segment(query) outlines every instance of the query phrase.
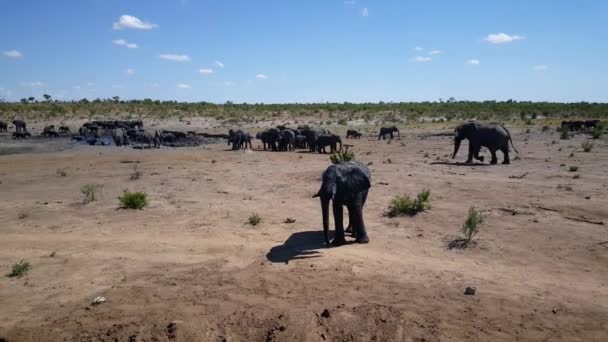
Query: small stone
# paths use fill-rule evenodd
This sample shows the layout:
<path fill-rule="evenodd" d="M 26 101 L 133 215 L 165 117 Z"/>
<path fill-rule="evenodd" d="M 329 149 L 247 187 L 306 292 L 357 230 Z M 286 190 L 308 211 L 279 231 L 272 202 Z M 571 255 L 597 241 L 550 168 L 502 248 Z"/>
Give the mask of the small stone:
<path fill-rule="evenodd" d="M 474 287 L 466 287 L 464 294 L 467 295 L 475 295 L 476 291 L 476 288 Z"/>
<path fill-rule="evenodd" d="M 328 309 L 324 309 L 322 313 L 321 312 L 321 317 L 325 318 L 329 318 L 330 317 L 330 313 Z"/>
<path fill-rule="evenodd" d="M 93 301 L 92 304 L 92 305 L 96 305 L 106 302 L 106 298 L 101 296 L 96 297 Z"/>
<path fill-rule="evenodd" d="M 589 200 L 591 197 L 592 196 L 585 196 L 585 199 Z"/>
<path fill-rule="evenodd" d="M 557 308 L 553 308 L 552 311 L 553 314 L 555 314 L 559 311 L 558 310 Z"/>

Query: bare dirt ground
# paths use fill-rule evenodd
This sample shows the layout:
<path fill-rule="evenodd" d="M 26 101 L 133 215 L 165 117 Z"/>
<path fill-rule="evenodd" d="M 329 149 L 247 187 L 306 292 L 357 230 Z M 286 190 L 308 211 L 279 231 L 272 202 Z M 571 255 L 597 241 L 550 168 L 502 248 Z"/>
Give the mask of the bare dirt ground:
<path fill-rule="evenodd" d="M 581 151 L 582 136 L 560 141 L 556 131 L 542 133 L 537 126 L 530 134 L 512 127 L 519 157 L 509 165 L 452 165 L 450 136 L 425 136 L 438 130 L 403 130 L 402 139 L 388 142 L 364 139 L 348 141 L 360 161 L 371 162 L 373 182 L 364 212 L 371 244 L 324 248 L 322 241 L 320 203 L 311 196 L 319 189 L 321 172 L 329 165 L 328 155 L 253 151 L 227 151 L 223 144 L 192 148 L 148 150 L 96 146 L 72 145 L 63 150 L 40 147 L 43 141 L 27 142 L 32 150 L 0 155 L 0 340 L 15 341 L 400 341 L 607 341 L 608 333 L 608 144 L 600 139 L 589 154 Z M 383 214 L 395 194 L 414 194 L 427 186 L 432 191 L 431 209 L 413 217 L 388 218 Z M 474 249 L 449 250 L 446 245 L 457 237 L 470 205 L 483 209 L 485 218 Z M 125 189 L 148 192 L 151 202 L 144 210 L 119 210 L 117 197 Z M 104 184 L 101 200 L 83 205 L 79 188 L 86 183 Z M 31 263 L 33 269 L 23 278 L 4 277 L 21 258 Z M 254 227 L 245 223 L 252 212 L 260 215 L 264 222 Z M 0 147 L 24 148 L 4 136 Z M 129 180 L 135 165 L 142 174 L 139 180 Z M 477 287 L 475 296 L 463 295 L 466 286 Z M 97 295 L 108 299 L 104 304 L 90 305 Z M 467 146 L 462 146 L 457 161 L 465 161 Z M 578 172 L 568 172 L 569 166 L 579 166 Z M 293 224 L 283 223 L 287 217 L 297 220 Z"/>

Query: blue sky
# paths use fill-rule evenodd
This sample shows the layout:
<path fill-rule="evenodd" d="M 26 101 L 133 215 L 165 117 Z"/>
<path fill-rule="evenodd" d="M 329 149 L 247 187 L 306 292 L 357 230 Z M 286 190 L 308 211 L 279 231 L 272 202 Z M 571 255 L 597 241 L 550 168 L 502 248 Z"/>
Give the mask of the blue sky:
<path fill-rule="evenodd" d="M 608 102 L 608 0 L 415 0 L 353 0 L 313 0 L 305 1 L 275 0 L 132 0 L 56 0 L 52 1 L 0 0 L 0 98 L 11 100 L 48 93 L 60 99 L 103 98 L 118 96 L 124 99 L 147 98 L 166 100 L 254 103 L 317 102 L 435 101 L 441 98 L 476 100 L 588 101 Z"/>

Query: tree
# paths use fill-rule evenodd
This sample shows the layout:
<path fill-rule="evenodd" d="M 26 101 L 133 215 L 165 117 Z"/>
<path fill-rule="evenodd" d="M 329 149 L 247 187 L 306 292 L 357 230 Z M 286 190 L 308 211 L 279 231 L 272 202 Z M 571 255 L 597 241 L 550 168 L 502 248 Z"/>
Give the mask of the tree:
<path fill-rule="evenodd" d="M 28 100 L 30 102 L 34 102 L 35 101 L 35 97 L 29 97 Z"/>
<path fill-rule="evenodd" d="M 44 97 L 46 102 L 50 102 L 51 98 L 51 95 L 47 94 L 43 94 L 43 98 Z"/>
<path fill-rule="evenodd" d="M 116 96 L 112 97 L 112 98 L 115 103 L 118 103 L 120 99 L 120 98 L 119 96 Z"/>
<path fill-rule="evenodd" d="M 24 98 L 23 97 L 20 101 L 21 103 L 26 104 L 28 103 L 28 99 Z"/>

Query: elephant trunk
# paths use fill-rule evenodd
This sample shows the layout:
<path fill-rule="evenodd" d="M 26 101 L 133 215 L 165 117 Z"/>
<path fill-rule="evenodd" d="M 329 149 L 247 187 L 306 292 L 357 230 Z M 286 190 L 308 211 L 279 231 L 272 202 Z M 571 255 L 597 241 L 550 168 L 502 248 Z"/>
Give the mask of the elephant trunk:
<path fill-rule="evenodd" d="M 459 149 L 461 143 L 461 139 L 457 138 L 455 138 L 454 143 L 454 150 L 453 154 L 452 159 L 454 159 Z"/>

